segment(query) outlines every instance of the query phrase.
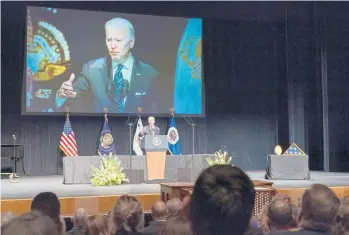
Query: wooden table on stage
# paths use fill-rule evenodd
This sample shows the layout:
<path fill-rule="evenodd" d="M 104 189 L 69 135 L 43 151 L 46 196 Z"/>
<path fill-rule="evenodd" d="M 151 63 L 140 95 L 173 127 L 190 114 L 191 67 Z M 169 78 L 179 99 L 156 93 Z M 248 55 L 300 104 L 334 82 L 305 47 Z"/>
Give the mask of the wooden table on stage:
<path fill-rule="evenodd" d="M 193 189 L 194 183 L 161 183 L 161 200 L 166 202 L 172 198 L 178 198 L 182 201 L 184 197 L 191 195 Z M 270 201 L 277 191 L 272 187 L 273 183 L 265 181 L 254 180 L 253 183 L 256 191 L 255 204 L 253 214 L 255 215 L 259 214 L 265 204 Z"/>

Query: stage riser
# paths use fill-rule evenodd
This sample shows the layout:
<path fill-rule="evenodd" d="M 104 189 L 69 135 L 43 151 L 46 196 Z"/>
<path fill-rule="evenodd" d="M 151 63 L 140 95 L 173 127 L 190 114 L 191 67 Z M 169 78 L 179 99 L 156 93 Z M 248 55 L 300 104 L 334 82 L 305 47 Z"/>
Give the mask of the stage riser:
<path fill-rule="evenodd" d="M 86 208 L 90 214 L 106 214 L 111 211 L 115 204 L 118 199 L 121 195 L 109 195 L 111 196 L 89 197 L 73 197 L 59 198 L 61 206 L 61 214 L 64 216 L 71 216 L 77 208 Z M 32 199 L 16 199 L 14 200 L 1 200 L 1 212 L 11 212 L 16 215 L 19 215 L 29 211 L 31 206 Z M 151 208 L 155 201 L 161 200 L 160 193 L 158 194 L 134 195 L 141 203 L 145 211 L 151 211 Z"/>
<path fill-rule="evenodd" d="M 194 182 L 203 169 L 207 168 L 208 166 L 206 159 L 208 157 L 214 157 L 214 155 L 204 154 L 197 154 L 195 155 L 170 155 L 166 156 L 165 171 L 165 178 L 162 182 L 174 181 L 178 180 L 178 169 L 182 169 L 186 168 L 191 170 L 182 171 L 180 172 L 181 180 L 179 181 Z M 91 165 L 99 167 L 102 157 L 100 156 L 80 156 L 76 157 L 63 157 L 63 168 L 64 184 L 90 184 L 91 170 Z M 146 160 L 145 156 L 118 155 L 121 165 L 124 169 L 143 170 L 144 177 L 139 177 L 137 172 L 127 175 L 131 184 L 137 184 L 147 182 Z"/>
<path fill-rule="evenodd" d="M 109 212 L 114 206 L 116 201 L 121 195 L 109 195 L 111 196 L 89 197 L 70 197 L 60 198 L 61 206 L 61 214 L 64 216 L 71 216 L 77 208 L 83 207 L 87 209 L 90 214 L 96 214 L 100 213 L 105 214 Z M 19 215 L 24 213 L 30 211 L 30 207 L 32 199 L 17 199 L 11 200 L 1 200 L 1 213 L 10 212 Z M 135 195 L 142 204 L 145 211 L 150 211 L 153 203 L 161 199 L 160 193 L 156 194 Z M 293 203 L 297 204 L 298 199 L 301 197 L 306 188 L 279 188 L 281 189 L 276 189 L 278 193 L 286 194 L 290 196 Z M 344 187 L 330 187 L 335 193 L 339 198 L 343 198 L 349 195 L 349 186 Z"/>

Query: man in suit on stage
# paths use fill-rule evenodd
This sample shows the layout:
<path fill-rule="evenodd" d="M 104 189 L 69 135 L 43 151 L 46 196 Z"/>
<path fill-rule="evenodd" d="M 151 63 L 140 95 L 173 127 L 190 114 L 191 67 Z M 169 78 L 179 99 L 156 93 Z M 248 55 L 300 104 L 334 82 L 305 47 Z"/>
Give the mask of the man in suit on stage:
<path fill-rule="evenodd" d="M 160 128 L 156 126 L 155 125 L 155 118 L 153 117 L 149 117 L 148 120 L 148 125 L 144 127 L 141 133 L 143 134 L 141 135 L 159 135 L 160 133 Z"/>
<path fill-rule="evenodd" d="M 71 101 L 72 106 L 71 109 L 75 112 L 104 112 L 104 108 L 108 108 L 108 112 L 115 113 L 121 113 L 136 112 L 138 107 L 142 107 L 143 111 L 152 113 L 157 111 L 156 102 L 158 72 L 152 66 L 141 61 L 132 55 L 131 51 L 135 42 L 134 29 L 132 25 L 128 20 L 121 18 L 115 18 L 108 21 L 105 25 L 106 45 L 110 56 L 108 56 L 88 61 L 83 66 L 82 71 L 76 80 L 75 75 L 71 74 L 70 79 L 62 84 L 56 95 L 56 108 L 62 107 L 67 100 Z"/>

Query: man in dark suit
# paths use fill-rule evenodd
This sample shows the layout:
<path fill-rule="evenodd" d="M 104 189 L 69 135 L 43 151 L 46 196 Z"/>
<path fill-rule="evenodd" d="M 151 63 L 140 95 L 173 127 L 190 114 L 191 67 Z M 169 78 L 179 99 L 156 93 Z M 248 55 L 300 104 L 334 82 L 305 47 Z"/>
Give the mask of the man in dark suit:
<path fill-rule="evenodd" d="M 152 215 L 153 221 L 150 222 L 148 226 L 144 228 L 143 233 L 147 235 L 159 235 L 159 234 L 163 227 L 166 223 L 166 215 L 167 209 L 166 205 L 163 201 L 159 201 L 152 205 Z"/>
<path fill-rule="evenodd" d="M 106 40 L 109 56 L 104 57 L 92 60 L 85 63 L 80 74 L 76 80 L 74 74 L 71 75 L 69 80 L 63 83 L 57 93 L 56 98 L 56 107 L 58 108 L 63 106 L 67 99 L 71 102 L 73 112 L 104 112 L 104 108 L 108 108 L 108 111 L 112 113 L 122 113 L 137 112 L 137 108 L 141 107 L 144 112 L 156 112 L 156 89 L 158 73 L 152 66 L 141 61 L 132 55 L 131 51 L 135 42 L 134 29 L 131 23 L 125 19 L 121 18 L 115 18 L 110 20 L 105 24 Z"/>
<path fill-rule="evenodd" d="M 298 231 L 278 232 L 273 232 L 269 234 L 271 235 L 327 235 L 331 234 L 331 228 L 333 224 L 339 205 L 339 200 L 338 198 L 331 189 L 324 185 L 318 184 L 313 184 L 310 189 L 307 189 L 304 193 L 301 200 L 300 206 L 300 210 L 298 218 L 298 225 L 299 229 Z"/>
<path fill-rule="evenodd" d="M 148 124 L 150 125 L 145 126 L 142 131 L 141 134 L 144 135 L 159 135 L 160 133 L 160 128 L 156 126 L 155 125 L 155 118 L 153 117 L 149 117 L 148 120 Z"/>

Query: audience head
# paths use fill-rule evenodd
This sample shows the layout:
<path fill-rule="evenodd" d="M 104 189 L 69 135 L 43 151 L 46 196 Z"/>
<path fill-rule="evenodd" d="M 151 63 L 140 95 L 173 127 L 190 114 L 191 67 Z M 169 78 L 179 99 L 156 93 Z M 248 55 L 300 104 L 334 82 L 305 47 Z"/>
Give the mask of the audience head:
<path fill-rule="evenodd" d="M 75 212 L 73 216 L 73 223 L 75 227 L 84 227 L 85 225 L 86 219 L 87 221 L 88 215 L 87 210 L 83 208 L 78 208 Z"/>
<path fill-rule="evenodd" d="M 268 215 L 267 213 L 268 219 L 269 227 L 275 230 L 285 230 L 289 229 L 292 223 L 292 208 L 291 204 L 287 201 L 282 199 L 276 199 L 272 201 L 271 202 L 268 207 Z"/>
<path fill-rule="evenodd" d="M 332 190 L 327 187 L 327 186 L 319 184 L 313 184 L 310 189 L 307 189 L 304 193 L 300 202 L 300 209 L 298 221 L 299 221 L 299 227 L 313 230 L 321 232 L 328 232 L 332 225 L 339 206 L 339 201 L 338 197 L 334 194 Z"/>
<path fill-rule="evenodd" d="M 61 234 L 65 234 L 66 230 L 67 230 L 66 227 L 66 223 L 64 217 L 60 216 L 60 221 L 62 225 Z"/>
<path fill-rule="evenodd" d="M 188 220 L 183 217 L 177 216 L 175 216 L 168 219 L 163 229 L 161 230 L 160 235 L 192 235 L 192 231 L 189 223 Z"/>
<path fill-rule="evenodd" d="M 168 200 L 166 205 L 167 207 L 167 215 L 168 219 L 170 217 L 179 215 L 179 213 L 182 209 L 183 204 L 181 200 L 177 198 L 173 198 L 169 200 Z"/>
<path fill-rule="evenodd" d="M 110 231 L 112 234 L 121 229 L 125 230 L 129 232 L 136 232 L 142 230 L 144 220 L 143 211 L 142 207 L 140 203 L 134 196 L 124 195 L 119 198 L 112 212 L 111 217 L 111 226 Z"/>
<path fill-rule="evenodd" d="M 62 225 L 60 219 L 60 203 L 58 198 L 55 193 L 49 192 L 43 192 L 34 197 L 31 206 L 31 211 L 36 210 L 46 215 L 52 219 L 56 225 L 57 229 L 59 233 L 62 231 Z"/>
<path fill-rule="evenodd" d="M 24 234 L 29 235 L 60 235 L 56 228 L 56 224 L 47 216 L 37 211 L 34 211 L 27 213 L 13 219 L 7 224 L 1 227 L 1 235 L 20 235 Z"/>
<path fill-rule="evenodd" d="M 1 215 L 1 226 L 3 226 L 9 223 L 14 217 L 11 212 L 8 212 Z"/>
<path fill-rule="evenodd" d="M 348 235 L 349 233 L 349 200 L 347 199 L 342 201 L 338 209 L 337 215 L 336 215 L 333 228 L 332 231 L 332 235 Z"/>
<path fill-rule="evenodd" d="M 107 217 L 100 215 L 94 215 L 87 218 L 85 226 L 85 235 L 107 235 L 109 234 L 108 227 L 108 221 Z"/>
<path fill-rule="evenodd" d="M 229 165 L 214 165 L 204 170 L 198 178 L 194 186 L 189 209 L 189 215 L 194 235 L 240 235 L 244 233 L 248 227 L 254 205 L 255 193 L 253 184 L 249 177 L 240 169 L 235 166 Z"/>
<path fill-rule="evenodd" d="M 281 200 L 285 201 L 289 203 L 291 203 L 291 199 L 288 195 L 279 193 L 278 194 L 277 193 L 273 199 L 274 201 L 274 199 L 277 200 Z"/>
<path fill-rule="evenodd" d="M 162 201 L 156 201 L 152 206 L 152 216 L 154 220 L 165 220 L 166 218 L 167 209 L 166 204 Z"/>

